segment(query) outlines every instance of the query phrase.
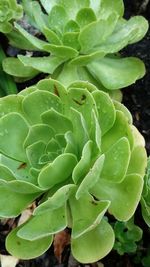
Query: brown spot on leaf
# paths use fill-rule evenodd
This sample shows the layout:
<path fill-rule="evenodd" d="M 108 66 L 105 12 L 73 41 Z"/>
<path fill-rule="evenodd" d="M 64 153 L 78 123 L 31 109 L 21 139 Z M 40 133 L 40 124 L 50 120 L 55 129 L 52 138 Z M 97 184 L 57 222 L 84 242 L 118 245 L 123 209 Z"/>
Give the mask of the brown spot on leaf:
<path fill-rule="evenodd" d="M 98 205 L 98 203 L 93 200 L 90 202 L 94 205 Z"/>
<path fill-rule="evenodd" d="M 22 169 L 26 168 L 27 164 L 25 163 L 21 163 L 17 169 L 20 170 L 18 169 Z"/>
<path fill-rule="evenodd" d="M 54 86 L 54 90 L 55 96 L 56 94 L 59 98 L 60 97 L 59 92 L 55 84 Z"/>
<path fill-rule="evenodd" d="M 79 105 L 83 105 L 85 103 L 86 95 L 83 94 L 81 97 L 81 100 L 80 101 L 76 99 L 73 99 L 74 102 Z"/>
<path fill-rule="evenodd" d="M 81 98 L 82 101 L 86 99 L 86 95 L 83 94 Z"/>
<path fill-rule="evenodd" d="M 74 102 L 79 105 L 80 105 L 84 104 L 75 99 L 73 99 Z"/>

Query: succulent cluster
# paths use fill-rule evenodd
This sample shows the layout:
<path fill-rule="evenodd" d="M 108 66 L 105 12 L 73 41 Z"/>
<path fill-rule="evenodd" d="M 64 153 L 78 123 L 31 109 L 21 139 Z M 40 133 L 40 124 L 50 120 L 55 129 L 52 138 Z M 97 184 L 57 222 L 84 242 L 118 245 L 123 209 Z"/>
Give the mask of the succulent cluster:
<path fill-rule="evenodd" d="M 136 253 L 138 249 L 137 242 L 139 242 L 142 238 L 143 231 L 142 230 L 140 227 L 134 224 L 133 218 L 132 217 L 129 221 L 125 222 L 119 222 L 117 221 L 114 226 L 115 238 L 116 239 L 115 242 L 114 249 L 117 250 L 118 254 L 122 255 L 126 253 Z"/>
<path fill-rule="evenodd" d="M 15 0 L 1 0 L 0 3 L 0 32 L 4 33 L 8 34 L 7 33 L 11 32 L 11 31 L 13 27 L 11 22 L 14 20 L 17 20 L 21 18 L 23 14 L 22 7 L 21 5 L 17 4 L 17 1 Z"/>
<path fill-rule="evenodd" d="M 67 89 L 59 82 L 51 79 L 42 80 L 36 85 L 25 89 L 18 94 L 4 97 L 0 99 L 0 201 L 0 218 L 12 218 L 18 216 L 30 204 L 34 202 L 36 206 L 30 219 L 20 226 L 10 232 L 6 241 L 7 250 L 13 255 L 19 258 L 26 259 L 37 257 L 46 251 L 53 241 L 53 235 L 67 227 L 71 228 L 71 247 L 74 257 L 82 263 L 94 262 L 104 257 L 112 248 L 114 244 L 114 233 L 109 221 L 109 214 L 120 221 L 127 221 L 132 217 L 141 197 L 143 186 L 143 179 L 147 158 L 143 138 L 132 123 L 132 118 L 125 106 L 111 99 L 107 93 L 99 90 L 92 84 L 85 82 L 74 82 Z"/>
<path fill-rule="evenodd" d="M 68 87 L 71 82 L 78 80 L 87 80 L 95 85 L 100 89 L 112 93 L 118 89 L 125 87 L 133 83 L 144 75 L 145 71 L 144 65 L 141 60 L 134 57 L 121 58 L 118 52 L 126 46 L 141 40 L 147 31 L 148 27 L 147 21 L 141 16 L 135 16 L 128 20 L 123 18 L 124 9 L 123 0 L 117 0 L 113 1 L 109 0 L 93 0 L 56 0 L 50 1 L 40 0 L 40 3 L 36 1 L 23 0 L 22 2 L 28 22 L 37 29 L 41 33 L 39 38 L 31 34 L 19 24 L 16 24 L 12 31 L 7 36 L 11 44 L 19 48 L 31 51 L 47 52 L 47 56 L 18 55 L 18 58 L 8 58 L 4 60 L 3 65 L 4 70 L 11 75 L 21 78 L 21 80 L 30 79 L 41 72 L 52 75 L 51 77 L 58 80 Z"/>

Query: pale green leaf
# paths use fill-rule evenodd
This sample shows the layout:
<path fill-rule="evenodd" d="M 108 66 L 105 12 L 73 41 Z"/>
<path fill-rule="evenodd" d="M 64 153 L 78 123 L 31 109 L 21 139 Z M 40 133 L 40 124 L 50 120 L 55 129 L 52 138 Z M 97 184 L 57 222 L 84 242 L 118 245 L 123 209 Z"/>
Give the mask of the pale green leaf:
<path fill-rule="evenodd" d="M 80 262 L 83 263 L 93 263 L 99 260 L 107 255 L 112 249 L 114 244 L 114 240 L 115 238 L 114 233 L 110 225 L 104 220 L 102 220 L 100 224 L 95 228 L 89 232 L 86 233 L 78 238 L 74 239 L 71 240 L 71 248 L 73 256 Z"/>
<path fill-rule="evenodd" d="M 126 174 L 128 167 L 130 159 L 130 146 L 127 138 L 123 137 L 122 138 L 118 140 L 115 144 L 113 144 L 105 154 L 105 159 L 103 167 L 101 174 L 101 178 L 104 179 L 114 182 L 119 183 L 124 179 L 124 177 Z"/>
<path fill-rule="evenodd" d="M 128 139 L 130 146 L 131 150 L 133 147 L 133 142 L 134 142 L 132 129 L 125 115 L 120 111 L 116 111 L 116 119 L 112 127 L 102 138 L 102 151 L 105 152 L 114 144 L 120 139 L 120 138 L 125 137 Z"/>
<path fill-rule="evenodd" d="M 112 101 L 108 95 L 108 94 L 102 91 L 94 91 L 92 94 L 96 103 L 96 106 L 98 111 L 99 117 L 99 121 L 101 129 L 102 135 L 104 135 L 113 125 L 115 121 L 116 114 L 115 113 L 115 109 Z"/>
<path fill-rule="evenodd" d="M 96 16 L 91 8 L 82 8 L 84 9 L 80 9 L 76 16 L 76 21 L 80 26 L 81 28 L 87 25 L 88 24 L 93 23 L 91 22 L 96 21 Z"/>
<path fill-rule="evenodd" d="M 45 124 L 38 124 L 36 125 L 35 125 L 31 127 L 30 127 L 26 140 L 25 138 L 24 147 L 25 148 L 30 145 L 36 142 L 41 141 L 45 143 L 46 145 L 50 139 L 54 136 L 54 130 L 53 132 L 52 128 Z"/>
<path fill-rule="evenodd" d="M 65 60 L 67 60 L 71 58 L 73 58 L 77 56 L 78 56 L 78 52 L 77 50 L 73 48 L 68 46 L 48 44 L 47 43 L 44 47 L 45 51 L 46 51 L 50 53 L 55 56 L 59 57 Z"/>
<path fill-rule="evenodd" d="M 132 150 L 131 157 L 127 173 L 130 174 L 135 173 L 139 174 L 143 177 L 145 173 L 147 164 L 147 156 L 145 148 L 139 145 L 139 146 L 136 147 Z"/>
<path fill-rule="evenodd" d="M 23 226 L 16 228 L 10 232 L 11 233 L 7 236 L 6 243 L 6 247 L 8 252 L 9 250 L 9 253 L 17 258 L 25 259 L 25 260 L 29 259 L 36 258 L 48 250 L 48 249 L 51 245 L 53 240 L 53 237 L 51 236 L 45 237 L 38 240 L 33 241 L 29 241 L 21 238 L 17 236 L 17 234 L 18 230 Z"/>
<path fill-rule="evenodd" d="M 63 206 L 69 198 L 72 193 L 72 189 L 76 187 L 76 186 L 72 184 L 68 184 L 61 187 L 50 197 L 46 201 L 41 204 L 35 209 L 33 214 L 36 215 L 40 215 L 46 212 L 49 212 L 59 208 Z"/>
<path fill-rule="evenodd" d="M 28 66 L 24 66 L 24 64 L 17 58 L 9 57 L 11 58 L 8 58 L 4 59 L 2 64 L 3 66 L 4 71 L 9 74 L 14 76 L 19 77 L 25 78 L 32 77 L 36 76 L 39 72 L 40 71 L 36 70 L 32 67 Z"/>
<path fill-rule="evenodd" d="M 28 133 L 29 128 L 27 123 L 22 116 L 17 113 L 14 112 L 6 115 L 0 119 L 0 151 L 6 155 L 20 161 L 26 162 L 27 158 L 26 159 L 26 154 L 23 148 L 23 144 L 26 137 Z M 16 126 L 17 124 L 17 128 Z"/>
<path fill-rule="evenodd" d="M 89 24 L 82 29 L 79 35 L 79 42 L 81 46 L 81 50 L 84 54 L 85 53 L 91 50 L 92 52 L 92 48 L 93 48 L 103 42 L 112 32 L 113 31 L 117 21 L 118 17 L 116 14 L 117 13 L 113 13 L 107 18 L 109 19 L 103 20 L 101 19 L 97 21 L 95 21 Z"/>
<path fill-rule="evenodd" d="M 10 218 L 17 217 L 22 211 L 23 210 L 28 207 L 28 205 L 32 203 L 39 195 L 39 193 L 27 194 L 21 194 L 23 193 L 13 191 L 5 186 L 0 185 L 0 217 L 6 218 Z"/>
<path fill-rule="evenodd" d="M 91 166 L 92 154 L 93 143 L 90 139 L 85 145 L 83 148 L 82 153 L 81 159 L 80 160 L 75 167 L 73 171 L 72 178 L 76 185 L 86 174 L 87 174 Z"/>
<path fill-rule="evenodd" d="M 83 179 L 77 191 L 75 196 L 77 200 L 86 194 L 89 190 L 91 188 L 96 184 L 99 179 L 101 175 L 101 173 L 103 169 L 103 164 L 105 169 L 105 155 L 100 155 L 97 160 L 94 162 L 93 166 L 92 166 L 87 174 Z M 106 159 L 107 161 L 107 158 Z"/>
<path fill-rule="evenodd" d="M 86 193 L 78 200 L 73 196 L 70 197 L 69 201 L 73 223 L 72 228 L 72 238 L 75 239 L 81 236 L 95 228 L 100 222 L 102 219 L 110 204 L 110 202 L 108 201 L 95 201 L 93 197 L 87 193 Z"/>
<path fill-rule="evenodd" d="M 116 183 L 110 182 L 100 178 L 97 184 L 90 190 L 93 196 L 94 195 L 97 199 L 106 200 L 110 200 L 111 202 L 109 209 L 110 214 L 112 214 L 117 220 L 124 221 L 128 221 L 133 215 L 141 198 L 142 191 L 143 187 L 143 180 L 140 175 L 136 174 L 130 174 L 132 175 L 127 175 L 121 183 Z"/>
<path fill-rule="evenodd" d="M 45 237 L 51 237 L 51 235 L 61 231 L 66 228 L 67 224 L 66 212 L 66 208 L 64 204 L 62 207 L 51 211 L 50 210 L 39 215 L 33 216 L 32 216 L 30 220 L 26 222 L 26 223 L 17 233 L 18 236 L 23 239 L 31 241 L 38 240 Z M 42 221 L 42 225 L 41 223 Z"/>
<path fill-rule="evenodd" d="M 44 41 L 43 41 L 29 33 L 20 26 L 19 24 L 15 23 L 15 27 L 24 38 L 28 40 L 31 44 L 32 45 L 42 51 L 45 51 L 44 46 L 48 43 Z"/>
<path fill-rule="evenodd" d="M 145 68 L 143 62 L 139 59 L 133 57 L 127 58 L 112 58 L 106 57 L 96 61 L 90 63 L 87 67 L 91 74 L 107 88 L 107 89 L 112 90 L 123 88 L 128 86 L 144 76 L 145 72 Z"/>
<path fill-rule="evenodd" d="M 53 186 L 66 180 L 71 174 L 74 168 L 77 163 L 77 161 L 76 157 L 72 154 L 66 153 L 67 154 L 62 154 L 55 159 L 52 163 L 50 163 L 42 169 L 39 175 L 38 180 L 39 185 L 43 188 L 47 189 L 53 187 Z"/>
<path fill-rule="evenodd" d="M 64 134 L 68 131 L 72 131 L 73 130 L 73 126 L 72 123 L 67 117 L 56 111 L 53 108 L 49 110 L 49 111 L 42 113 L 41 117 L 43 122 L 51 127 L 56 132 L 54 133 L 60 134 Z"/>
<path fill-rule="evenodd" d="M 32 69 L 36 70 L 40 72 L 49 73 L 47 74 L 52 74 L 58 66 L 62 64 L 65 61 L 61 58 L 58 58 L 54 56 L 40 57 L 31 57 L 20 55 L 18 55 L 18 58 L 25 67 L 28 67 Z"/>
<path fill-rule="evenodd" d="M 26 96 L 23 101 L 23 109 L 26 116 L 29 119 L 30 123 L 35 124 L 42 123 L 41 114 L 46 111 L 52 108 L 55 108 L 56 111 L 61 111 L 62 107 L 60 100 L 57 96 L 49 92 L 40 90 L 38 90 Z"/>

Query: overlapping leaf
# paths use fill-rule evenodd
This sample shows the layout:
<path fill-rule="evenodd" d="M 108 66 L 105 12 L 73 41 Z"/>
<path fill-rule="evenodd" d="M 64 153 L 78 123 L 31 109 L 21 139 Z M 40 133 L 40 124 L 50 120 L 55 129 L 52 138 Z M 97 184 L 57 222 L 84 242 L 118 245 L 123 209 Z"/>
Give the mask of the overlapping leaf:
<path fill-rule="evenodd" d="M 33 258 L 44 253 L 52 243 L 53 235 L 69 226 L 72 230 L 71 237 L 72 254 L 82 263 L 93 262 L 105 256 L 112 249 L 114 242 L 114 234 L 109 222 L 105 221 L 106 212 L 111 213 L 117 220 L 126 221 L 133 215 L 140 200 L 143 186 L 143 179 L 146 163 L 146 156 L 143 139 L 140 134 L 132 124 L 132 119 L 128 110 L 118 102 L 112 101 L 108 94 L 100 91 L 93 84 L 78 81 L 73 83 L 66 89 L 60 82 L 50 79 L 40 81 L 37 85 L 25 89 L 17 95 L 8 96 L 0 99 L 0 210 L 0 217 L 6 218 L 18 216 L 31 202 L 38 203 L 31 218 L 11 232 L 7 238 L 6 244 L 8 251 L 16 257 L 26 259 Z"/>

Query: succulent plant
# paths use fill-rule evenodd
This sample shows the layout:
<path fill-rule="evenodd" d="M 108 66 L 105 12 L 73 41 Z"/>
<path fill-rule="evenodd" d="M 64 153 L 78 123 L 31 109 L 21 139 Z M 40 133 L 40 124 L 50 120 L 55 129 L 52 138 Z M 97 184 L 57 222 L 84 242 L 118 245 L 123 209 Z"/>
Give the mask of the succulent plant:
<path fill-rule="evenodd" d="M 17 88 L 15 83 L 12 77 L 4 72 L 2 66 L 2 62 L 5 57 L 6 57 L 4 52 L 0 44 L 0 97 L 10 94 L 14 94 L 17 93 Z"/>
<path fill-rule="evenodd" d="M 143 178 L 147 161 L 143 138 L 133 125 L 131 114 L 120 102 L 113 101 L 107 93 L 99 90 L 92 84 L 85 82 L 74 82 L 66 89 L 60 82 L 50 79 L 40 81 L 37 85 L 25 89 L 18 94 L 4 97 L 0 99 L 0 200 L 0 218 L 11 218 L 16 217 L 33 202 L 36 206 L 30 219 L 10 232 L 6 240 L 6 248 L 13 255 L 19 258 L 26 259 L 37 257 L 46 251 L 52 243 L 54 235 L 67 227 L 71 228 L 71 247 L 74 258 L 83 263 L 94 262 L 104 257 L 112 248 L 114 244 L 114 233 L 109 221 L 109 213 L 118 221 L 127 221 L 132 217 L 140 200 L 143 186 Z"/>
<path fill-rule="evenodd" d="M 143 218 L 147 225 L 150 227 L 150 157 L 148 158 L 147 169 L 146 174 L 144 178 L 144 186 L 142 195 L 141 200 L 141 205 Z"/>
<path fill-rule="evenodd" d="M 0 32 L 5 33 L 9 33 L 12 29 L 13 28 L 11 23 L 13 20 L 17 20 L 21 18 L 23 14 L 22 10 L 22 6 L 18 4 L 16 0 L 1 0 L 0 3 Z"/>
<path fill-rule="evenodd" d="M 134 222 L 133 218 L 132 217 L 129 221 L 125 222 L 119 222 L 117 221 L 114 226 L 115 237 L 116 239 L 115 244 L 113 249 L 117 250 L 118 254 L 122 255 L 126 253 L 136 253 L 138 249 L 137 243 L 135 242 L 139 242 L 142 238 L 143 231 L 142 230 L 139 226 L 135 225 Z"/>
<path fill-rule="evenodd" d="M 148 24 L 145 18 L 141 16 L 135 16 L 128 20 L 123 19 L 124 8 L 123 1 L 119 0 L 112 1 L 110 0 L 69 0 L 57 0 L 50 1 L 40 0 L 40 4 L 36 1 L 31 1 L 23 0 L 24 11 L 29 22 L 38 29 L 41 34 L 42 40 L 26 31 L 21 25 L 15 24 L 14 30 L 7 36 L 11 44 L 19 48 L 31 51 L 47 52 L 47 56 L 42 57 L 38 56 L 24 55 L 18 55 L 18 58 L 8 58 L 4 60 L 3 67 L 6 72 L 17 77 L 25 79 L 30 79 L 41 72 L 52 75 L 50 77 L 58 80 L 67 86 L 71 83 L 77 80 L 86 80 L 94 84 L 101 90 L 108 90 L 113 94 L 116 90 L 127 86 L 133 83 L 144 75 L 145 71 L 144 65 L 141 60 L 134 57 L 121 58 L 118 52 L 129 44 L 137 42 L 143 38 L 148 28 Z M 41 6 L 46 10 L 43 12 Z M 45 35 L 45 40 L 42 39 Z"/>

